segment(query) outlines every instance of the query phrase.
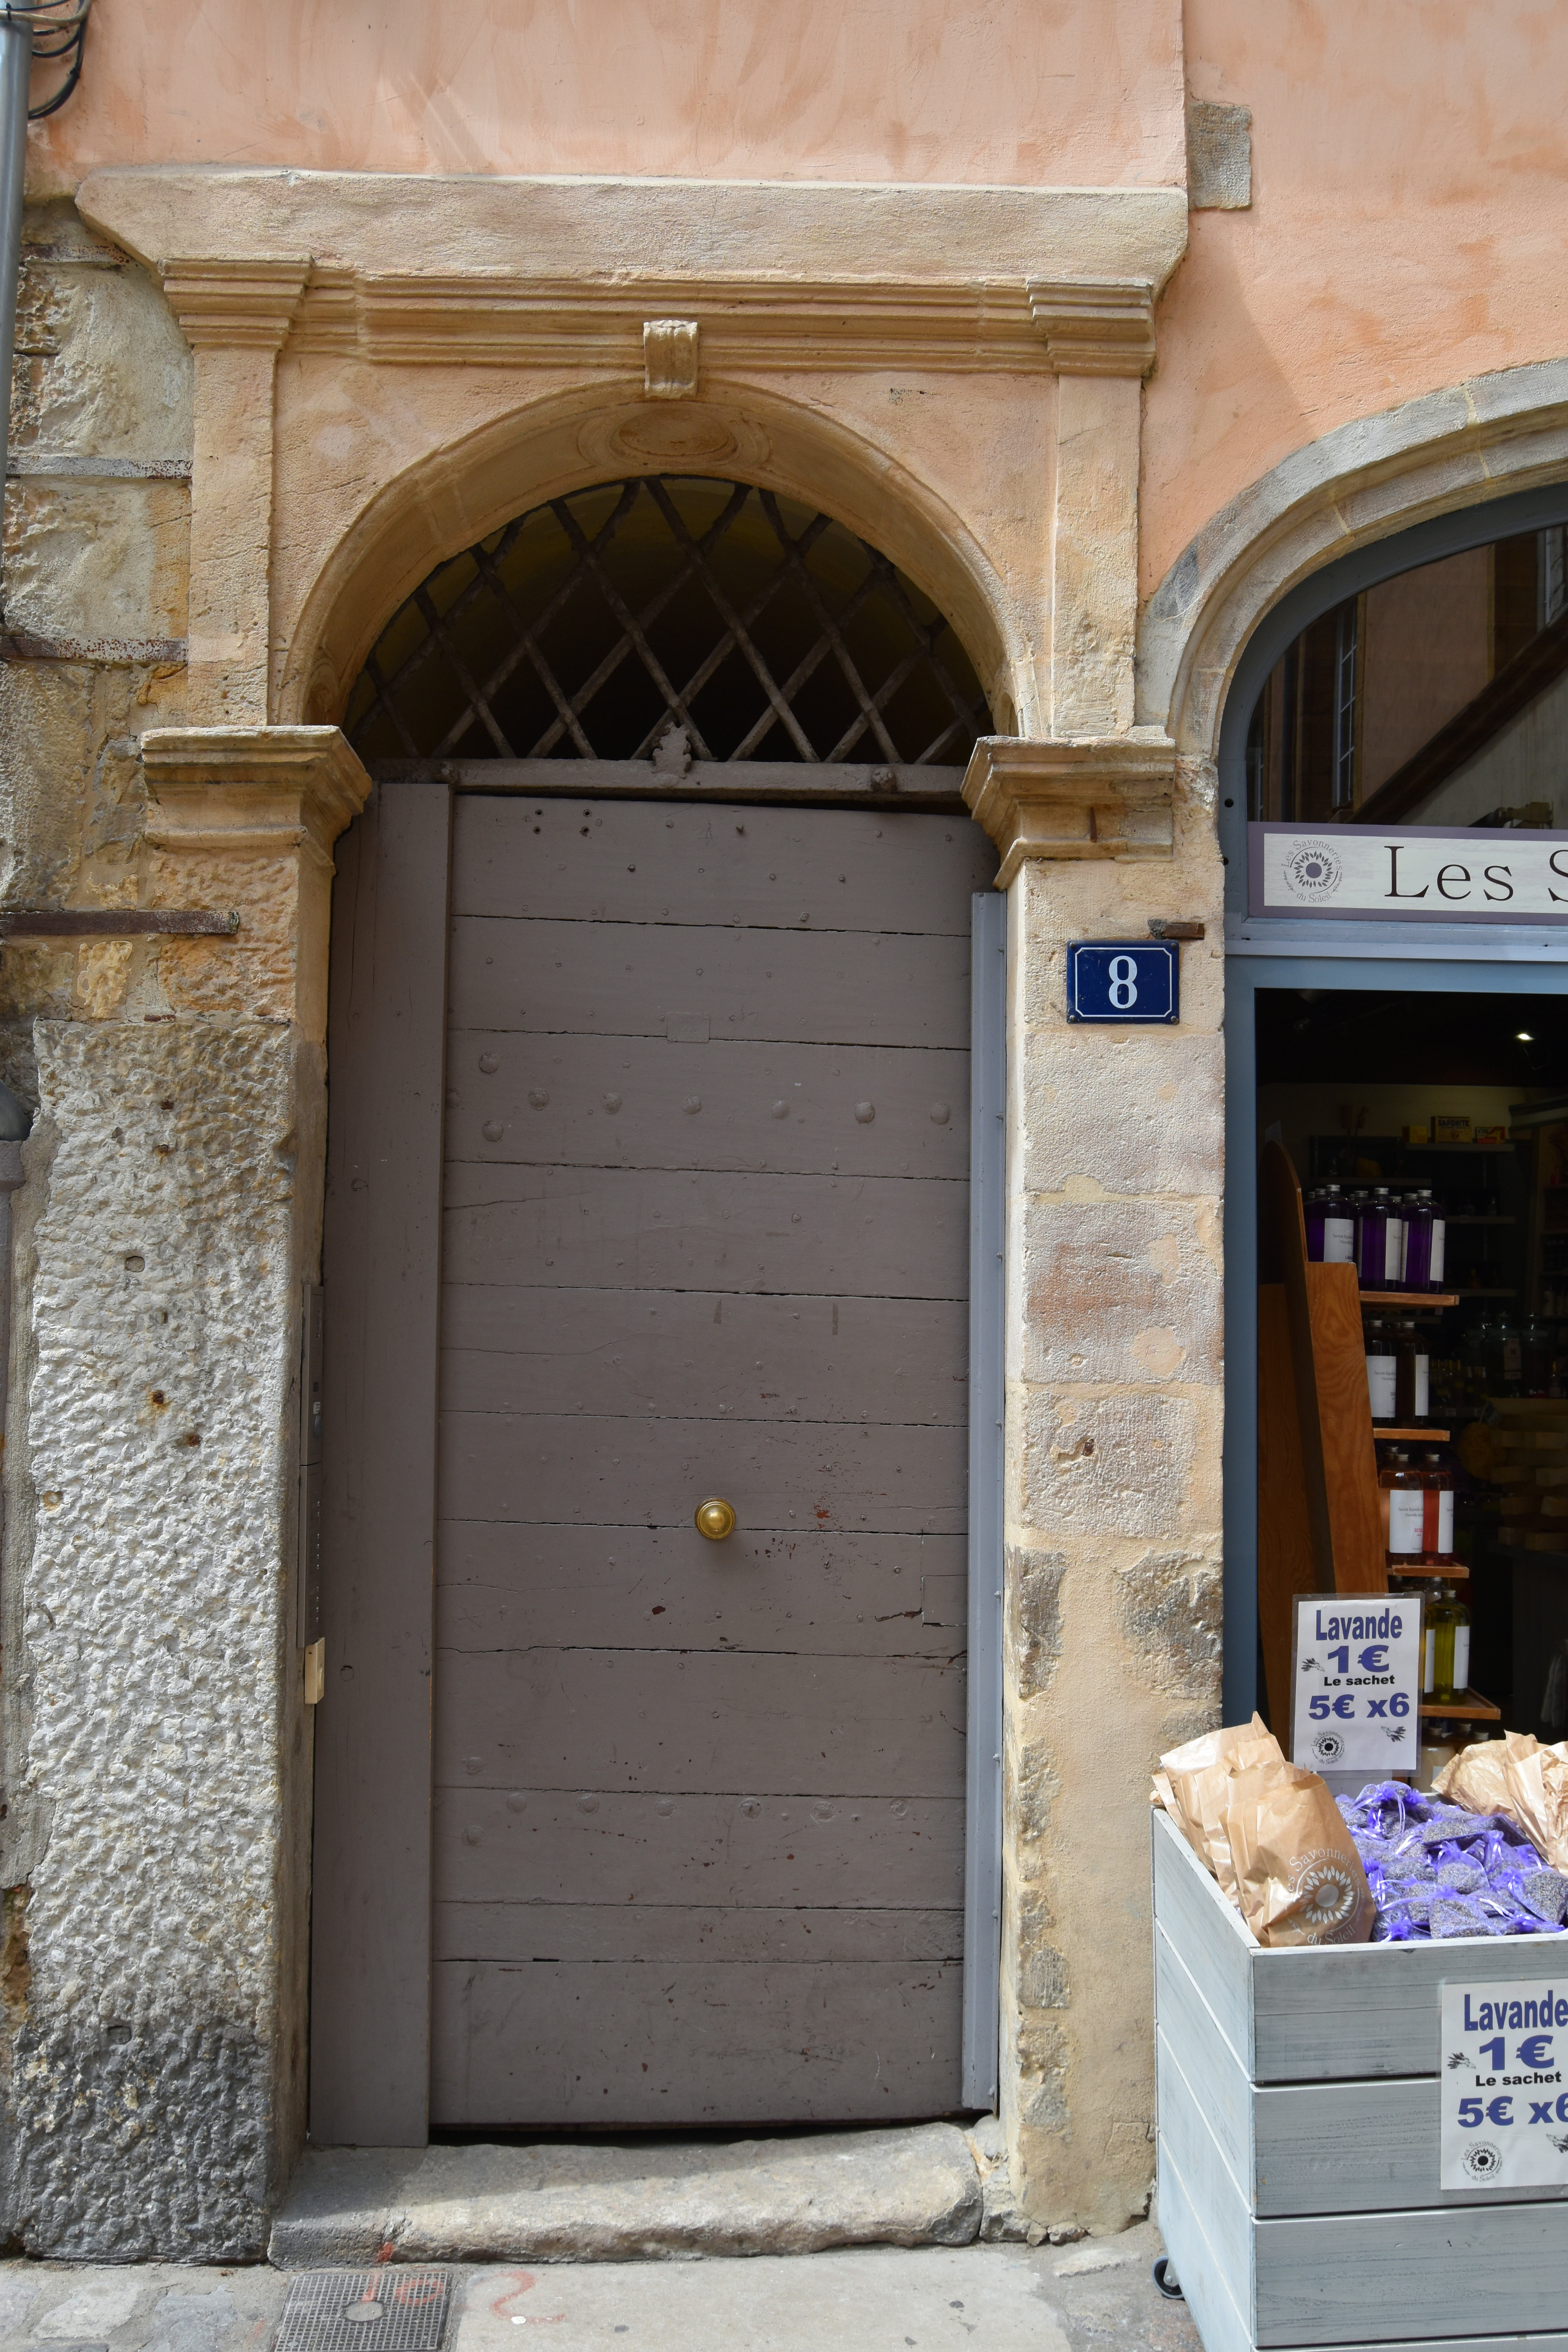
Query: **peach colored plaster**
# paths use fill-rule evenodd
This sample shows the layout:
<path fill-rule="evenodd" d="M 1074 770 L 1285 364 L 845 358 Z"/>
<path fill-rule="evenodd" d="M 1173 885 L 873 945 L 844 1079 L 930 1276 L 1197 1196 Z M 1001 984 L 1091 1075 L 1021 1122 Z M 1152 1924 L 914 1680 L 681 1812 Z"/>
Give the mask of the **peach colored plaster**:
<path fill-rule="evenodd" d="M 1249 210 L 1194 214 L 1189 254 L 1159 310 L 1159 365 L 1147 394 L 1142 485 L 1142 593 L 1149 594 L 1206 520 L 1281 458 L 1340 425 L 1474 375 L 1568 352 L 1568 285 L 1561 263 L 1568 223 L 1568 134 L 1561 99 L 1568 81 L 1568 16 L 1556 0 L 1389 0 L 1376 10 L 1298 0 L 1284 10 L 1258 9 L 1254 0 L 1185 0 L 1187 77 L 1195 97 L 1244 103 L 1252 110 L 1253 203 Z"/>
<path fill-rule="evenodd" d="M 772 177 L 1018 184 L 1178 185 L 1184 177 L 1180 0 L 997 0 L 971 10 L 927 0 L 605 0 L 585 11 L 556 0 L 456 0 L 436 8 L 323 5 L 319 0 L 115 0 L 94 14 L 89 70 L 73 102 L 33 134 L 35 190 L 63 194 L 97 163 L 179 162 L 407 173 L 622 173 L 739 179 Z"/>

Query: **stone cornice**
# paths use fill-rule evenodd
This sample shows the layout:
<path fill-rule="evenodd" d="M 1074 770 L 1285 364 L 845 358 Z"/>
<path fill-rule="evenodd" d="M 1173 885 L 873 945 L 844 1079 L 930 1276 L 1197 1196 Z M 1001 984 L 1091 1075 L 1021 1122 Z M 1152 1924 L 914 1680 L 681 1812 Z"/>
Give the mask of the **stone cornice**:
<path fill-rule="evenodd" d="M 259 255 L 240 258 L 216 257 L 171 260 L 162 265 L 163 289 L 188 342 L 195 348 L 247 347 L 276 352 L 283 345 L 300 302 L 310 268 L 309 258 Z"/>
<path fill-rule="evenodd" d="M 331 844 L 363 805 L 372 780 L 342 733 L 336 727 L 272 727 L 251 730 L 160 729 L 147 730 L 141 742 L 149 795 L 147 839 L 161 848 L 277 856 L 297 850 L 330 866 Z"/>
<path fill-rule="evenodd" d="M 1077 860 L 1169 858 L 1173 854 L 1175 745 L 1158 730 L 1137 730 L 1126 735 L 1046 740 L 993 737 L 977 741 L 962 787 L 965 804 L 1002 852 L 996 887 L 1006 888 L 1026 859 Z"/>
<path fill-rule="evenodd" d="M 1030 280 L 1026 290 L 1032 319 L 1044 335 L 1048 366 L 1059 373 L 1142 377 L 1152 365 L 1155 355 L 1152 284 L 1137 280 L 1095 282 L 1086 279 L 1054 281 Z"/>

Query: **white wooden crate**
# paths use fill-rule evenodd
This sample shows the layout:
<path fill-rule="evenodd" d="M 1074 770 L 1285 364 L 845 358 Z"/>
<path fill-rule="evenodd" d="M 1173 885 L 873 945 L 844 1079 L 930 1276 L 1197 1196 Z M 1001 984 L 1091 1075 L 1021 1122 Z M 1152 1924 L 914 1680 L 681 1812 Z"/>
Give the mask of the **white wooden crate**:
<path fill-rule="evenodd" d="M 1263 1950 L 1165 1813 L 1153 1812 L 1159 2224 L 1208 2352 L 1291 2347 L 1293 2352 L 1498 2352 L 1510 2344 L 1568 2352 L 1568 2221 L 1563 2190 L 1442 2191 L 1438 2186 L 1437 2082 L 1442 1981 L 1562 1978 L 1568 1970 L 1568 1937 L 1562 1935 Z"/>

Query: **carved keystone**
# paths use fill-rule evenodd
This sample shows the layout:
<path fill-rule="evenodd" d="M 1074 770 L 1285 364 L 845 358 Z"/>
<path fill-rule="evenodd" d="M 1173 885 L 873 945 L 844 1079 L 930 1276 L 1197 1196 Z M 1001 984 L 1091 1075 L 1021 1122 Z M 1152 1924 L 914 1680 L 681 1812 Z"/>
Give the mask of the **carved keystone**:
<path fill-rule="evenodd" d="M 677 400 L 695 397 L 698 383 L 699 323 L 692 320 L 664 319 L 644 322 L 645 395 L 650 399 Z"/>
<path fill-rule="evenodd" d="M 1175 744 L 1157 730 L 1139 730 L 1121 736 L 1032 740 L 1014 738 L 982 738 L 976 744 L 962 787 L 964 803 L 1002 852 L 995 887 L 1005 889 L 1026 859 L 1170 858 L 1173 855 Z"/>

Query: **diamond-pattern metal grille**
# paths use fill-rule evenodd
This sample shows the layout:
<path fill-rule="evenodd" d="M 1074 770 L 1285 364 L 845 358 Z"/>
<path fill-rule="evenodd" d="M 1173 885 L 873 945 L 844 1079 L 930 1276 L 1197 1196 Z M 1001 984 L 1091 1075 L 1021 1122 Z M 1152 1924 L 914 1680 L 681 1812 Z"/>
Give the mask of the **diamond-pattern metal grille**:
<path fill-rule="evenodd" d="M 445 2271 L 389 2266 L 368 2272 L 320 2271 L 299 2275 L 291 2283 L 272 2352 L 441 2352 L 450 2298 L 450 2277 Z"/>
<path fill-rule="evenodd" d="M 351 695 L 344 730 L 363 759 L 647 758 L 672 728 L 684 729 L 694 759 L 962 764 L 991 720 L 973 668 L 945 617 L 887 558 L 833 519 L 769 491 L 706 478 L 651 476 L 552 499 L 435 570 L 384 628 Z"/>

